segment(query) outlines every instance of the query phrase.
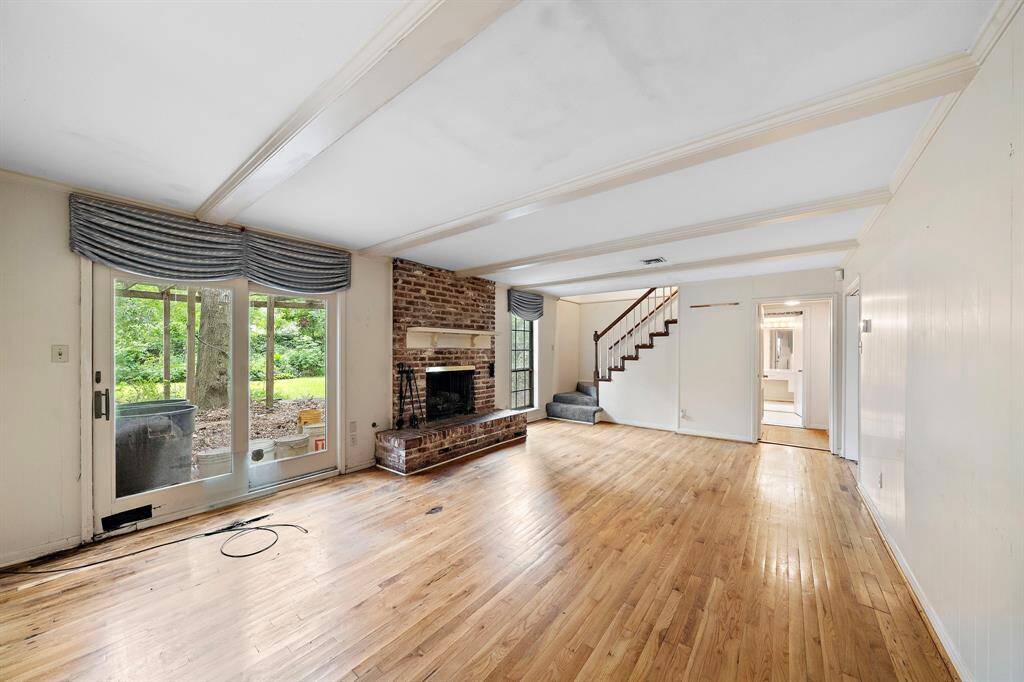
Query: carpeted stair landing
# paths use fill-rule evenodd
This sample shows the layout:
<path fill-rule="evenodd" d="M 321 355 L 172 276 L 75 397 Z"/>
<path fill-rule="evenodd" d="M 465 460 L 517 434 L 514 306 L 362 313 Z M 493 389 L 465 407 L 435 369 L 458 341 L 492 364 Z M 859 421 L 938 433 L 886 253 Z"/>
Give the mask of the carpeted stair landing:
<path fill-rule="evenodd" d="M 553 402 L 547 403 L 546 410 L 548 417 L 592 424 L 596 423 L 598 414 L 603 409 L 598 405 L 597 390 L 594 384 L 590 382 L 577 382 L 576 391 L 556 394 L 553 398 Z"/>

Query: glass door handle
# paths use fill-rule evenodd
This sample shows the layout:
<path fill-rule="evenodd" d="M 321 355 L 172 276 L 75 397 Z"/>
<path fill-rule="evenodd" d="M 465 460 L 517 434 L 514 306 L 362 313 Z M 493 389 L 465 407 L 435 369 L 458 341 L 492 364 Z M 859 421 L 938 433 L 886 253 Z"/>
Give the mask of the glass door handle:
<path fill-rule="evenodd" d="M 110 419 L 110 402 L 109 389 L 99 390 L 94 391 L 94 419 L 105 418 L 108 422 Z"/>

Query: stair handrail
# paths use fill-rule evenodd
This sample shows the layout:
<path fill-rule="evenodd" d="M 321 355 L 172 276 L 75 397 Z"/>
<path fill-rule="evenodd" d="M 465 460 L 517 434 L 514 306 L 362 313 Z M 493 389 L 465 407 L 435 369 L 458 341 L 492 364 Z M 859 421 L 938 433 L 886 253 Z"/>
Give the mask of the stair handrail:
<path fill-rule="evenodd" d="M 656 290 L 656 286 L 649 289 L 627 308 L 612 322 L 603 329 L 600 333 L 596 331 L 594 333 L 594 341 L 596 342 L 606 334 L 614 327 L 634 309 L 644 301 L 650 294 Z"/>
<path fill-rule="evenodd" d="M 664 297 L 660 303 L 637 322 L 618 339 L 609 346 L 609 350 L 616 344 L 622 341 L 628 336 L 638 329 L 642 329 L 643 325 L 653 316 L 654 316 L 663 308 L 671 303 L 679 291 L 674 291 Z"/>

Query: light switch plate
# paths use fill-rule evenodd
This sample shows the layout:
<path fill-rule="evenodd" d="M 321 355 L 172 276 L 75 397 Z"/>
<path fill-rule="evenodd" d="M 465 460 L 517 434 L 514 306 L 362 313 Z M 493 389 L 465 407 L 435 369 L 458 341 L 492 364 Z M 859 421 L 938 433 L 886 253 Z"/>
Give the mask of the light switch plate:
<path fill-rule="evenodd" d="M 51 362 L 56 363 L 65 363 L 69 362 L 69 346 L 67 345 L 55 344 L 51 346 Z"/>

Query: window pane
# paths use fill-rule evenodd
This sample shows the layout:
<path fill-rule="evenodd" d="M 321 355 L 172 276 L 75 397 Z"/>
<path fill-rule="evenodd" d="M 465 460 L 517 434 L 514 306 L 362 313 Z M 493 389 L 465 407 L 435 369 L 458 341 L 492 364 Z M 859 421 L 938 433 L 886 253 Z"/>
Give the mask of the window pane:
<path fill-rule="evenodd" d="M 194 287 L 116 280 L 114 305 L 115 431 L 115 494 L 120 497 L 232 472 L 231 413 L 231 289 L 215 287 Z"/>
<path fill-rule="evenodd" d="M 516 409 L 528 408 L 533 406 L 533 355 L 534 323 L 517 317 L 513 313 L 510 317 L 510 385 L 509 404 L 511 408 Z"/>
<path fill-rule="evenodd" d="M 272 461 L 326 450 L 326 377 L 327 331 L 326 306 L 322 299 L 281 295 L 251 294 L 249 301 L 249 351 L 250 355 L 249 398 L 249 448 L 250 464 L 255 466 Z"/>

